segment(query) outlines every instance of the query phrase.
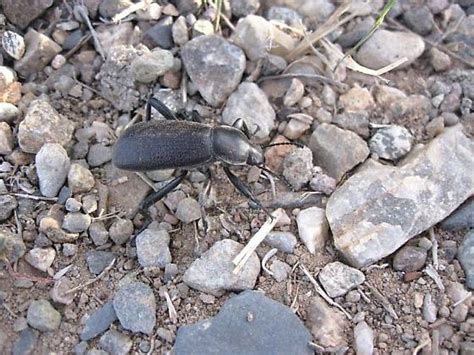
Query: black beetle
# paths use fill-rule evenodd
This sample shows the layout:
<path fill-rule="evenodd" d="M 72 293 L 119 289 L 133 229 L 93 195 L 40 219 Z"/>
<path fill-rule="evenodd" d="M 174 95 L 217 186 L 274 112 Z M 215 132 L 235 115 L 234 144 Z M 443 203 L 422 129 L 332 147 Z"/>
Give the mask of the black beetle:
<path fill-rule="evenodd" d="M 231 126 L 219 126 L 215 127 L 202 123 L 186 121 L 180 121 L 172 111 L 156 98 L 150 97 L 147 103 L 146 112 L 146 122 L 136 124 L 127 129 L 120 137 L 115 144 L 113 158 L 114 165 L 121 169 L 136 171 L 146 171 L 176 168 L 183 168 L 182 172 L 160 190 L 149 195 L 142 203 L 140 207 L 143 214 L 147 217 L 146 209 L 178 186 L 187 174 L 187 169 L 203 167 L 218 161 L 222 163 L 224 171 L 237 190 L 256 204 L 261 209 L 271 216 L 254 195 L 248 185 L 243 182 L 230 170 L 230 166 L 253 165 L 271 173 L 264 165 L 264 157 L 262 147 L 250 143 L 248 130 L 243 120 L 239 119 Z M 151 106 L 164 116 L 166 120 L 158 120 L 149 121 L 151 114 Z M 290 144 L 299 145 L 295 142 Z"/>

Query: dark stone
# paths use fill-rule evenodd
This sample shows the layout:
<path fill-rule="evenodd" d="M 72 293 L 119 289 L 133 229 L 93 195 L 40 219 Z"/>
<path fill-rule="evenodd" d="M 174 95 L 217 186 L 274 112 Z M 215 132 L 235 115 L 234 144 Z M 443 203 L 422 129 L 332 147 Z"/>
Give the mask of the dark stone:
<path fill-rule="evenodd" d="M 109 328 L 109 327 L 117 318 L 116 314 L 113 307 L 112 301 L 109 301 L 100 308 L 90 315 L 86 322 L 84 327 L 80 335 L 81 340 L 86 341 L 91 339 L 95 337 L 103 332 Z"/>
<path fill-rule="evenodd" d="M 432 29 L 433 25 L 433 16 L 430 11 L 428 7 L 422 5 L 422 7 L 405 12 L 403 18 L 407 26 L 408 27 L 415 32 L 421 35 L 426 35 L 430 33 Z"/>
<path fill-rule="evenodd" d="M 91 251 L 86 253 L 86 261 L 90 272 L 94 274 L 99 274 L 111 263 L 115 256 L 113 253 L 105 251 Z"/>
<path fill-rule="evenodd" d="M 457 257 L 460 263 L 464 270 L 466 278 L 466 283 L 468 288 L 474 289 L 474 230 L 471 230 L 465 237 L 459 248 Z"/>
<path fill-rule="evenodd" d="M 48 8 L 53 4 L 53 0 L 3 0 L 3 9 L 4 13 L 8 20 L 17 25 L 22 29 L 25 29 L 28 25 L 31 22 L 38 17 Z"/>
<path fill-rule="evenodd" d="M 311 340 L 311 335 L 302 322 L 289 308 L 268 298 L 259 292 L 247 291 L 233 297 L 225 303 L 220 311 L 214 318 L 202 321 L 192 325 L 181 327 L 178 331 L 175 346 L 176 355 L 187 354 L 255 354 L 314 354 L 308 345 Z"/>
<path fill-rule="evenodd" d="M 70 33 L 66 38 L 62 46 L 64 50 L 69 50 L 71 49 L 78 44 L 83 35 L 83 31 L 79 29 Z"/>
<path fill-rule="evenodd" d="M 409 272 L 417 271 L 421 269 L 424 265 L 427 257 L 426 251 L 422 248 L 411 246 L 404 246 L 396 253 L 393 262 L 393 266 L 395 270 Z"/>
<path fill-rule="evenodd" d="M 20 336 L 13 345 L 12 352 L 13 355 L 21 355 L 32 354 L 35 349 L 38 338 L 38 332 L 29 327 L 20 332 Z"/>
<path fill-rule="evenodd" d="M 451 231 L 458 231 L 464 229 L 470 228 L 474 228 L 474 197 L 471 197 L 453 212 L 451 215 L 441 222 L 441 226 L 444 230 Z"/>
<path fill-rule="evenodd" d="M 159 47 L 165 49 L 171 49 L 174 44 L 172 36 L 172 19 L 170 22 L 167 17 L 149 29 L 145 33 L 143 39 L 144 44 L 148 47 L 151 48 Z"/>

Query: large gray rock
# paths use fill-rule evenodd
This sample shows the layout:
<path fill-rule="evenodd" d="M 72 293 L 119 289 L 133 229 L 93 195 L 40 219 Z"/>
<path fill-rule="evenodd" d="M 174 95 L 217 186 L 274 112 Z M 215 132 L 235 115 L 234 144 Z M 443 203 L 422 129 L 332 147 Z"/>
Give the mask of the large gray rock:
<path fill-rule="evenodd" d="M 287 307 L 266 297 L 261 292 L 247 291 L 232 298 L 225 303 L 218 314 L 214 318 L 202 321 L 192 325 L 181 327 L 178 331 L 175 346 L 176 355 L 210 354 L 313 354 L 313 350 L 307 345 L 311 340 L 311 335 L 299 318 Z"/>
<path fill-rule="evenodd" d="M 226 239 L 216 243 L 205 253 L 198 259 L 194 261 L 185 273 L 182 280 L 189 286 L 195 289 L 217 296 L 223 295 L 226 290 L 235 291 L 239 291 L 253 288 L 260 271 L 260 264 L 258 256 L 254 252 L 239 273 L 234 274 L 233 272 L 235 265 L 231 262 L 242 249 L 242 245 L 230 239 Z"/>
<path fill-rule="evenodd" d="M 313 153 L 314 164 L 323 168 L 327 173 L 338 181 L 342 178 L 344 174 L 357 165 L 365 160 L 369 154 L 369 150 L 365 141 L 353 132 L 339 128 L 337 126 L 323 123 L 317 127 L 311 136 L 309 143 L 309 147 Z"/>
<path fill-rule="evenodd" d="M 20 123 L 18 131 L 18 140 L 20 147 L 24 152 L 31 153 L 37 153 L 45 143 L 58 143 L 64 147 L 71 139 L 74 128 L 74 124 L 66 118 L 62 116 L 51 106 L 49 102 L 42 100 L 36 100 L 31 103 L 25 116 L 24 120 Z"/>
<path fill-rule="evenodd" d="M 188 74 L 204 99 L 211 105 L 215 107 L 220 106 L 235 89 L 240 82 L 245 68 L 245 56 L 242 50 L 219 36 L 213 35 L 200 36 L 186 43 L 182 50 L 182 60 Z"/>
<path fill-rule="evenodd" d="M 465 273 L 467 287 L 474 290 L 474 232 L 472 229 L 465 237 L 459 248 L 457 257 L 463 268 Z"/>
<path fill-rule="evenodd" d="M 17 25 L 22 29 L 26 28 L 28 24 L 38 17 L 48 8 L 53 4 L 54 0 L 3 0 L 3 9 L 5 14 L 9 21 Z"/>
<path fill-rule="evenodd" d="M 394 252 L 407 241 L 445 218 L 474 192 L 474 142 L 463 134 L 461 126 L 456 126 L 448 129 L 424 147 L 411 153 L 405 160 L 403 165 L 396 167 L 386 166 L 373 162 L 367 165 L 343 184 L 328 200 L 326 214 L 333 234 L 336 247 L 352 265 L 359 267 L 369 265 Z"/>
<path fill-rule="evenodd" d="M 472 197 L 466 201 L 447 218 L 439 225 L 444 229 L 450 231 L 457 231 L 468 228 L 474 228 L 474 197 Z"/>
<path fill-rule="evenodd" d="M 243 82 L 233 94 L 229 98 L 226 106 L 222 113 L 222 119 L 225 124 L 232 125 L 238 118 L 242 118 L 245 122 L 251 134 L 258 139 L 266 139 L 275 125 L 275 113 L 265 94 L 255 83 Z"/>

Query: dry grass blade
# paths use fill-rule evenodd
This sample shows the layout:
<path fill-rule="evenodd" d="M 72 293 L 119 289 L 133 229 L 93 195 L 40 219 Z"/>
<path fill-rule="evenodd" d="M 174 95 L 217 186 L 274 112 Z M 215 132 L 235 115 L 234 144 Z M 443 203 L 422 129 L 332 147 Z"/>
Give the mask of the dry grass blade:
<path fill-rule="evenodd" d="M 273 272 L 266 267 L 266 264 L 270 258 L 274 256 L 277 252 L 278 250 L 275 248 L 273 248 L 265 254 L 265 255 L 262 259 L 261 265 L 263 270 L 270 275 L 273 276 Z"/>
<path fill-rule="evenodd" d="M 272 213 L 273 219 L 268 218 L 267 220 L 236 257 L 234 258 L 233 263 L 236 267 L 233 271 L 234 274 L 237 274 L 245 264 L 251 255 L 259 245 L 271 231 L 274 227 L 281 216 L 282 216 L 284 212 L 282 209 L 278 209 Z"/>
<path fill-rule="evenodd" d="M 165 291 L 164 294 L 166 301 L 168 309 L 169 317 L 173 324 L 176 324 L 178 320 L 178 317 L 177 312 L 168 293 L 168 292 Z"/>
<path fill-rule="evenodd" d="M 115 264 L 116 258 L 114 258 L 108 266 L 96 277 L 88 281 L 83 284 L 81 284 L 65 292 L 64 295 L 67 295 L 78 291 L 94 283 L 104 277 L 105 275 L 113 266 Z"/>
<path fill-rule="evenodd" d="M 442 292 L 443 290 L 444 292 L 445 288 L 442 282 L 441 278 L 435 268 L 430 264 L 423 270 L 429 277 L 433 279 L 437 286 Z"/>
<path fill-rule="evenodd" d="M 143 0 L 141 1 L 133 4 L 128 7 L 117 14 L 112 18 L 112 23 L 116 24 L 120 22 L 130 15 L 137 11 L 146 9 L 153 2 L 150 0 Z"/>
<path fill-rule="evenodd" d="M 367 282 L 365 283 L 371 292 L 382 304 L 384 308 L 394 319 L 398 319 L 398 316 L 394 309 L 392 305 L 388 300 L 389 299 L 385 298 L 374 286 Z"/>

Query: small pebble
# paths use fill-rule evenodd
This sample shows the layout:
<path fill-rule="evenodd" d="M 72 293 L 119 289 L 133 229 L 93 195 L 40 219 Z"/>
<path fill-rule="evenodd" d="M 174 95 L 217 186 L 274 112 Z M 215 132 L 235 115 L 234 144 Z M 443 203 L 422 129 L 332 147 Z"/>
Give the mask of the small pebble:
<path fill-rule="evenodd" d="M 154 222 L 149 225 L 149 227 L 139 234 L 136 238 L 136 245 L 139 264 L 143 267 L 156 267 L 163 268 L 173 260 L 169 249 L 170 238 L 168 232 L 158 228 L 158 223 Z"/>
<path fill-rule="evenodd" d="M 37 173 L 41 192 L 43 196 L 50 197 L 55 197 L 63 185 L 69 172 L 70 162 L 67 152 L 60 144 L 54 143 L 47 143 L 42 146 L 35 158 Z"/>
<path fill-rule="evenodd" d="M 432 302 L 432 298 L 431 294 L 427 293 L 426 293 L 424 297 L 423 308 L 423 318 L 430 323 L 432 323 L 436 321 L 437 317 L 436 318 L 437 312 L 437 308 L 433 301 Z"/>
<path fill-rule="evenodd" d="M 74 233 L 80 233 L 88 229 L 90 225 L 92 220 L 89 215 L 77 212 L 75 213 L 70 213 L 66 214 L 63 221 L 62 228 L 69 232 Z"/>
<path fill-rule="evenodd" d="M 64 243 L 63 245 L 63 249 L 62 249 L 64 256 L 69 257 L 76 255 L 78 248 L 75 244 L 68 243 Z"/>
<path fill-rule="evenodd" d="M 116 330 L 110 329 L 100 337 L 99 343 L 102 349 L 106 351 L 110 354 L 119 355 L 127 355 L 132 347 L 132 340 L 126 335 L 121 333 Z"/>
<path fill-rule="evenodd" d="M 16 60 L 20 60 L 23 56 L 25 52 L 26 47 L 25 46 L 25 42 L 22 36 L 12 31 L 5 31 L 2 36 L 2 46 L 6 53 Z"/>
<path fill-rule="evenodd" d="M 316 251 L 320 251 L 323 247 L 328 237 L 329 230 L 329 226 L 325 216 L 325 210 L 317 207 L 310 207 L 299 212 L 296 219 L 297 223 L 299 236 L 308 249 L 310 253 L 314 254 Z"/>
<path fill-rule="evenodd" d="M 129 239 L 132 235 L 134 230 L 134 226 L 131 220 L 125 219 L 119 218 L 121 219 L 116 219 L 109 229 L 109 233 L 110 237 L 114 242 L 115 244 L 120 245 L 125 244 Z"/>
<path fill-rule="evenodd" d="M 297 243 L 297 239 L 295 235 L 290 232 L 276 231 L 271 231 L 265 238 L 265 243 L 272 247 L 277 249 L 283 252 L 292 254 Z"/>
<path fill-rule="evenodd" d="M 47 272 L 50 267 L 54 261 L 56 255 L 56 251 L 51 248 L 33 248 L 26 254 L 25 259 L 29 264 L 40 271 Z"/>
<path fill-rule="evenodd" d="M 59 328 L 61 320 L 61 314 L 53 308 L 51 304 L 46 300 L 36 300 L 31 302 L 27 312 L 27 320 L 29 325 L 38 330 L 43 331 L 53 331 Z"/>
<path fill-rule="evenodd" d="M 355 346 L 357 355 L 372 355 L 374 348 L 374 332 L 364 320 L 355 326 L 354 331 Z"/>
<path fill-rule="evenodd" d="M 412 246 L 403 246 L 395 255 L 393 261 L 393 266 L 395 270 L 400 271 L 410 272 L 417 271 L 423 268 L 426 260 L 427 256 L 426 250 L 418 247 Z"/>
<path fill-rule="evenodd" d="M 413 146 L 414 138 L 410 132 L 405 127 L 393 125 L 386 128 L 379 129 L 372 137 L 369 142 L 369 145 L 371 152 L 376 154 L 381 158 L 391 160 L 397 160 L 409 153 Z"/>
<path fill-rule="evenodd" d="M 312 153 L 310 149 L 306 147 L 300 148 L 291 153 L 284 159 L 283 166 L 283 175 L 288 182 L 295 190 L 299 190 L 306 184 L 307 184 L 312 176 L 313 161 L 313 157 Z"/>
<path fill-rule="evenodd" d="M 178 204 L 175 215 L 178 219 L 187 224 L 199 219 L 202 217 L 201 212 L 201 207 L 198 202 L 194 199 L 190 197 L 181 200 Z"/>
<path fill-rule="evenodd" d="M 271 264 L 270 269 L 273 273 L 273 277 L 276 281 L 277 282 L 281 282 L 285 281 L 288 277 L 288 276 L 291 271 L 291 267 L 287 264 L 279 260 L 276 260 Z"/>
<path fill-rule="evenodd" d="M 73 194 L 87 192 L 91 190 L 95 183 L 94 177 L 90 170 L 77 163 L 72 163 L 67 176 L 69 188 L 70 188 Z"/>
<path fill-rule="evenodd" d="M 73 198 L 69 198 L 66 200 L 65 207 L 68 212 L 78 212 L 81 210 L 82 206 L 81 202 L 80 202 Z"/>
<path fill-rule="evenodd" d="M 101 273 L 106 267 L 110 265 L 115 256 L 113 253 L 107 251 L 93 250 L 86 253 L 86 262 L 91 273 L 97 275 Z"/>
<path fill-rule="evenodd" d="M 323 268 L 318 275 L 319 280 L 327 293 L 331 298 L 343 296 L 350 290 L 365 282 L 365 275 L 360 271 L 337 261 L 330 263 L 323 267 Z"/>
<path fill-rule="evenodd" d="M 89 233 L 90 237 L 95 245 L 98 246 L 105 244 L 108 240 L 109 236 L 109 232 L 107 231 L 103 222 L 101 221 L 94 221 L 96 222 L 92 222 L 89 228 Z"/>

